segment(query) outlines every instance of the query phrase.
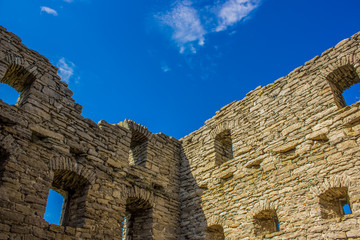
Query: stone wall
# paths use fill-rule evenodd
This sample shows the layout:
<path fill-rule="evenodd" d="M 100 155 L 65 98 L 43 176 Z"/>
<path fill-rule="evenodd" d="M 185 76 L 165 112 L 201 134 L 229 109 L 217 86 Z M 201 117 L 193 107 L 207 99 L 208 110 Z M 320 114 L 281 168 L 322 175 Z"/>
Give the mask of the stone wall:
<path fill-rule="evenodd" d="M 0 101 L 0 239 L 122 239 L 123 226 L 127 234 L 126 239 L 206 239 L 210 240 L 231 239 L 360 239 L 360 112 L 360 101 L 347 107 L 342 95 L 343 91 L 360 80 L 360 33 L 343 41 L 268 86 L 255 88 L 242 100 L 234 102 L 222 108 L 198 130 L 178 141 L 161 133 L 153 134 L 147 128 L 128 119 L 115 125 L 102 120 L 98 124 L 81 116 L 82 107 L 72 99 L 72 93 L 56 74 L 57 70 L 46 58 L 24 46 L 18 37 L 0 26 L 0 81 L 9 85 L 21 93 L 16 106 Z M 44 219 L 46 203 L 50 188 L 66 196 L 61 225 L 48 224 Z M 350 205 L 352 214 L 344 214 L 343 205 Z"/>
<path fill-rule="evenodd" d="M 259 86 L 240 101 L 236 101 L 222 108 L 198 130 L 181 139 L 182 145 L 181 186 L 181 239 L 223 239 L 255 239 L 360 239 L 360 110 L 360 101 L 348 107 L 342 97 L 342 92 L 354 84 L 360 82 L 360 33 L 345 40 L 299 67 L 287 75 L 264 87 Z M 219 139 L 223 139 L 226 134 L 232 145 L 232 158 L 219 147 Z M 353 214 L 344 215 L 342 207 L 345 203 L 350 205 Z M 221 237 L 217 237 L 221 231 L 225 232 Z"/>
<path fill-rule="evenodd" d="M 47 59 L 24 46 L 19 38 L 5 29 L 0 27 L 0 81 L 9 85 L 21 93 L 17 105 L 9 105 L 0 100 L 0 239 L 121 239 L 124 216 L 131 214 L 134 228 L 131 239 L 177 239 L 179 232 L 179 184 L 180 142 L 163 134 L 153 134 L 146 128 L 129 120 L 113 125 L 101 120 L 98 124 L 81 116 L 82 107 L 71 98 L 72 93 L 57 75 L 57 68 L 51 65 Z M 44 219 L 47 197 L 51 188 L 68 197 L 62 225 L 49 225 Z M 145 159 L 140 163 L 133 162 L 129 154 L 134 138 L 139 135 L 143 136 L 147 145 L 138 151 L 144 151 Z M 145 220 L 138 213 L 143 211 L 145 204 L 147 212 Z M 145 221 L 139 228 L 135 226 Z M 145 224 L 147 231 L 141 229 Z"/>

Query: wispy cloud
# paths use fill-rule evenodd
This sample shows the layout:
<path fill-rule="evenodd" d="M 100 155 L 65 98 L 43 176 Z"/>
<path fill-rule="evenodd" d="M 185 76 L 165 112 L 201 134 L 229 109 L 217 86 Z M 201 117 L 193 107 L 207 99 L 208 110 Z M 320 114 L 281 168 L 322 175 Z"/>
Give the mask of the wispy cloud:
<path fill-rule="evenodd" d="M 161 67 L 161 70 L 166 73 L 167 72 L 171 71 L 172 70 L 167 64 L 163 63 Z"/>
<path fill-rule="evenodd" d="M 51 8 L 44 6 L 39 7 L 41 8 L 41 12 L 44 12 L 51 15 L 56 16 L 58 15 L 57 11 Z"/>
<path fill-rule="evenodd" d="M 73 2 L 73 0 L 64 0 L 64 2 L 68 2 L 69 3 Z"/>
<path fill-rule="evenodd" d="M 74 75 L 75 64 L 73 62 L 69 61 L 68 61 L 63 57 L 57 62 L 56 66 L 57 66 L 59 70 L 58 69 L 58 74 L 64 82 L 68 83 L 70 82 L 70 78 Z M 77 80 L 78 82 L 78 79 Z"/>
<path fill-rule="evenodd" d="M 191 1 L 184 1 L 180 2 L 177 2 L 171 11 L 159 17 L 163 23 L 171 27 L 173 31 L 172 38 L 178 45 L 180 49 L 180 53 L 184 53 L 186 49 L 190 49 L 190 51 L 194 52 L 194 44 L 200 46 L 204 45 L 204 36 L 206 32 L 201 23 L 199 15 L 197 10 L 193 7 Z"/>
<path fill-rule="evenodd" d="M 170 27 L 173 31 L 172 38 L 178 45 L 180 53 L 196 53 L 199 46 L 203 46 L 205 43 L 205 36 L 209 33 L 223 31 L 243 20 L 255 9 L 260 5 L 261 0 L 227 0 L 223 1 L 211 0 L 208 5 L 200 4 L 198 8 L 191 0 L 176 0 L 169 12 L 157 14 L 156 17 L 160 19 L 162 23 Z"/>
<path fill-rule="evenodd" d="M 259 6 L 260 2 L 260 0 L 228 0 L 221 6 L 217 14 L 219 23 L 216 29 L 217 32 L 222 31 L 229 27 L 239 22 L 248 16 L 253 10 Z"/>

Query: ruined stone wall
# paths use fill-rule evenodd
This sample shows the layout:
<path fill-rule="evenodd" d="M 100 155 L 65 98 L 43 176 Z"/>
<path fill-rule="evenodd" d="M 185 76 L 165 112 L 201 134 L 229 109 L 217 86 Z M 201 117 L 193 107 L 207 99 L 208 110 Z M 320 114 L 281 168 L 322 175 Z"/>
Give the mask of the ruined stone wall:
<path fill-rule="evenodd" d="M 24 46 L 19 38 L 5 29 L 0 27 L 0 82 L 8 84 L 21 93 L 17 105 L 10 105 L 0 100 L 0 239 L 122 239 L 122 224 L 125 216 L 131 217 L 133 224 L 131 239 L 177 239 L 179 234 L 179 184 L 180 142 L 163 134 L 153 134 L 144 127 L 129 120 L 113 125 L 101 120 L 98 124 L 81 116 L 82 107 L 71 98 L 72 93 L 57 75 L 57 68 L 51 65 L 47 59 Z M 62 225 L 48 224 L 44 219 L 47 198 L 50 188 L 68 196 Z M 141 165 L 131 160 L 130 153 L 139 135 L 147 145 L 141 149 L 143 158 Z M 140 213 L 147 212 L 145 219 Z"/>
<path fill-rule="evenodd" d="M 347 107 L 341 93 L 354 84 L 360 82 L 360 33 L 342 41 L 333 48 L 307 62 L 287 75 L 264 87 L 259 87 L 248 93 L 244 99 L 232 103 L 222 108 L 198 130 L 181 139 L 182 145 L 181 186 L 181 239 L 225 239 L 255 239 L 360 239 L 360 101 Z M 350 205 L 352 213 L 344 215 L 342 208 L 346 203 Z M 232 156 L 223 151 L 232 147 Z"/>
<path fill-rule="evenodd" d="M 101 120 L 98 124 L 81 116 L 82 107 L 71 98 L 72 93 L 56 74 L 57 70 L 47 59 L 24 46 L 18 37 L 0 27 L 0 82 L 8 84 L 21 93 L 16 106 L 0 101 L 0 239 L 122 239 L 123 220 L 129 239 L 210 239 L 360 239 L 360 147 L 360 101 L 347 107 L 342 95 L 343 91 L 360 80 L 360 33 L 347 39 L 270 85 L 252 90 L 242 101 L 236 101 L 222 108 L 198 130 L 178 141 L 161 133 L 153 134 L 147 128 L 129 120 L 114 125 Z M 49 189 L 53 189 L 67 197 L 61 225 L 48 224 L 43 218 Z M 349 204 L 352 214 L 344 214 L 342 207 Z"/>

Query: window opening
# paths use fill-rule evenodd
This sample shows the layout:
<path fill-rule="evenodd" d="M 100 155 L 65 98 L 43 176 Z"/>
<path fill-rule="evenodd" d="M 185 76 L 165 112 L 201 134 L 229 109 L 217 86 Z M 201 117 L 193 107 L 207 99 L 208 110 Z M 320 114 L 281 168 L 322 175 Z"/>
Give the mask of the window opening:
<path fill-rule="evenodd" d="M 255 235 L 263 235 L 280 231 L 280 224 L 276 213 L 275 210 L 264 210 L 254 216 L 255 231 Z"/>
<path fill-rule="evenodd" d="M 230 130 L 226 130 L 216 136 L 215 139 L 215 143 L 214 141 L 215 147 L 216 157 L 215 161 L 217 165 L 219 165 L 233 158 L 233 155 L 232 142 Z"/>
<path fill-rule="evenodd" d="M 355 103 L 360 100 L 360 82 L 349 87 L 348 89 L 344 90 L 343 95 L 345 102 L 347 105 L 351 105 Z"/>
<path fill-rule="evenodd" d="M 61 210 L 61 216 L 59 224 L 63 226 L 78 227 L 82 227 L 84 223 L 85 219 L 86 203 L 86 198 L 89 186 L 88 180 L 72 171 L 66 170 L 56 170 L 54 173 L 54 177 L 51 189 L 63 196 L 63 202 Z"/>
<path fill-rule="evenodd" d="M 0 149 L 0 185 L 3 181 L 3 178 L 5 170 L 5 165 L 8 160 L 9 156 L 8 152 L 4 149 L 1 146 Z"/>
<path fill-rule="evenodd" d="M 129 160 L 130 165 L 137 165 L 145 167 L 146 166 L 147 154 L 148 139 L 145 135 L 137 131 L 133 131 L 130 145 Z"/>
<path fill-rule="evenodd" d="M 326 191 L 320 195 L 319 196 L 319 201 L 321 209 L 321 215 L 323 219 L 329 219 L 339 217 L 341 217 L 348 214 L 351 214 L 351 208 L 349 200 L 348 191 L 346 187 L 334 187 L 336 188 L 331 188 Z"/>
<path fill-rule="evenodd" d="M 347 104 L 351 104 L 358 100 L 359 94 L 359 86 L 357 86 L 360 81 L 359 77 L 355 69 L 352 65 L 347 65 L 340 67 L 335 70 L 326 77 L 330 85 L 334 98 L 336 105 L 341 108 L 346 106 Z"/>
<path fill-rule="evenodd" d="M 126 217 L 124 220 L 124 225 L 123 229 L 124 235 L 122 239 L 125 240 L 135 240 L 152 239 L 152 231 L 153 223 L 152 212 L 152 208 L 148 201 L 138 198 L 128 198 L 126 206 Z"/>
<path fill-rule="evenodd" d="M 51 224 L 53 224 L 60 225 L 61 215 L 63 211 L 65 201 L 65 197 L 61 194 L 55 190 L 51 189 L 50 189 L 44 218 L 47 221 Z"/>
<path fill-rule="evenodd" d="M 34 142 L 42 142 L 49 143 L 49 138 L 47 136 L 41 135 L 42 134 L 36 132 L 32 132 L 31 139 Z"/>
<path fill-rule="evenodd" d="M 343 202 L 342 207 L 344 214 L 345 215 L 351 214 L 352 213 L 351 210 L 350 206 L 347 202 Z"/>
<path fill-rule="evenodd" d="M 225 239 L 224 235 L 224 231 L 222 226 L 220 225 L 214 225 L 207 227 L 205 231 L 205 240 L 223 240 Z"/>
<path fill-rule="evenodd" d="M 20 95 L 20 93 L 15 90 L 15 89 L 8 85 L 4 83 L 0 83 L 0 99 L 7 103 L 7 104 L 14 105 L 16 104 L 18 99 Z"/>
<path fill-rule="evenodd" d="M 17 105 L 22 105 L 20 104 L 24 101 L 25 95 L 27 98 L 27 93 L 35 79 L 35 77 L 28 71 L 23 67 L 15 64 L 11 64 L 8 68 L 5 74 L 1 80 L 0 78 L 0 83 L 2 83 L 0 87 L 2 90 L 0 90 L 0 94 L 1 98 L 5 97 L 9 100 L 9 104 L 16 102 Z M 7 84 L 9 86 L 13 88 L 11 91 L 8 87 L 3 86 L 3 84 Z M 16 93 L 12 90 L 14 90 L 18 92 L 19 93 Z M 15 95 L 19 97 L 16 97 L 17 100 L 15 100 Z M 5 95 L 4 92 L 2 91 L 6 91 Z"/>

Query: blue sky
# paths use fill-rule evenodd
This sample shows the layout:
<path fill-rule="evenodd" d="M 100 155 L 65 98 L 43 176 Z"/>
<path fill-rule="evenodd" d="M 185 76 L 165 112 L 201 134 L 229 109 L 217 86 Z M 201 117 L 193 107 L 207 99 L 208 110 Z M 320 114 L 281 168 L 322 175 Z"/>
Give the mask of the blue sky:
<path fill-rule="evenodd" d="M 83 106 L 83 116 L 90 118 L 97 122 L 102 119 L 114 124 L 125 119 L 131 119 L 146 126 L 154 133 L 161 132 L 174 137 L 180 138 L 199 128 L 223 106 L 233 101 L 242 99 L 246 93 L 260 85 L 264 86 L 287 74 L 294 69 L 342 40 L 360 31 L 360 0 L 297 0 L 151 0 L 108 1 L 92 0 L 0 0 L 0 25 L 20 36 L 24 44 L 45 56 L 59 69 L 59 74 L 74 93 L 74 99 Z M 45 218 L 48 222 L 58 223 L 60 211 L 56 212 L 53 208 L 61 209 L 62 199 L 51 190 L 48 208 Z M 17 96 L 10 87 L 0 83 L 0 98 L 9 103 L 15 103 Z M 360 96 L 358 87 L 348 95 L 356 102 Z"/>
<path fill-rule="evenodd" d="M 223 106 L 233 101 L 242 99 L 246 93 L 260 85 L 266 85 L 285 75 L 298 66 L 360 30 L 359 12 L 360 0 L 304 0 L 300 1 L 278 0 L 153 0 L 109 1 L 83 0 L 0 0 L 0 24 L 21 37 L 24 44 L 45 56 L 55 65 L 59 67 L 59 74 L 74 93 L 74 99 L 83 106 L 83 116 L 90 118 L 97 122 L 102 119 L 114 124 L 125 119 L 131 119 L 146 126 L 154 133 L 161 132 L 174 137 L 180 138 L 199 128 Z M 0 85 L 0 97 L 11 103 L 10 89 Z"/>

